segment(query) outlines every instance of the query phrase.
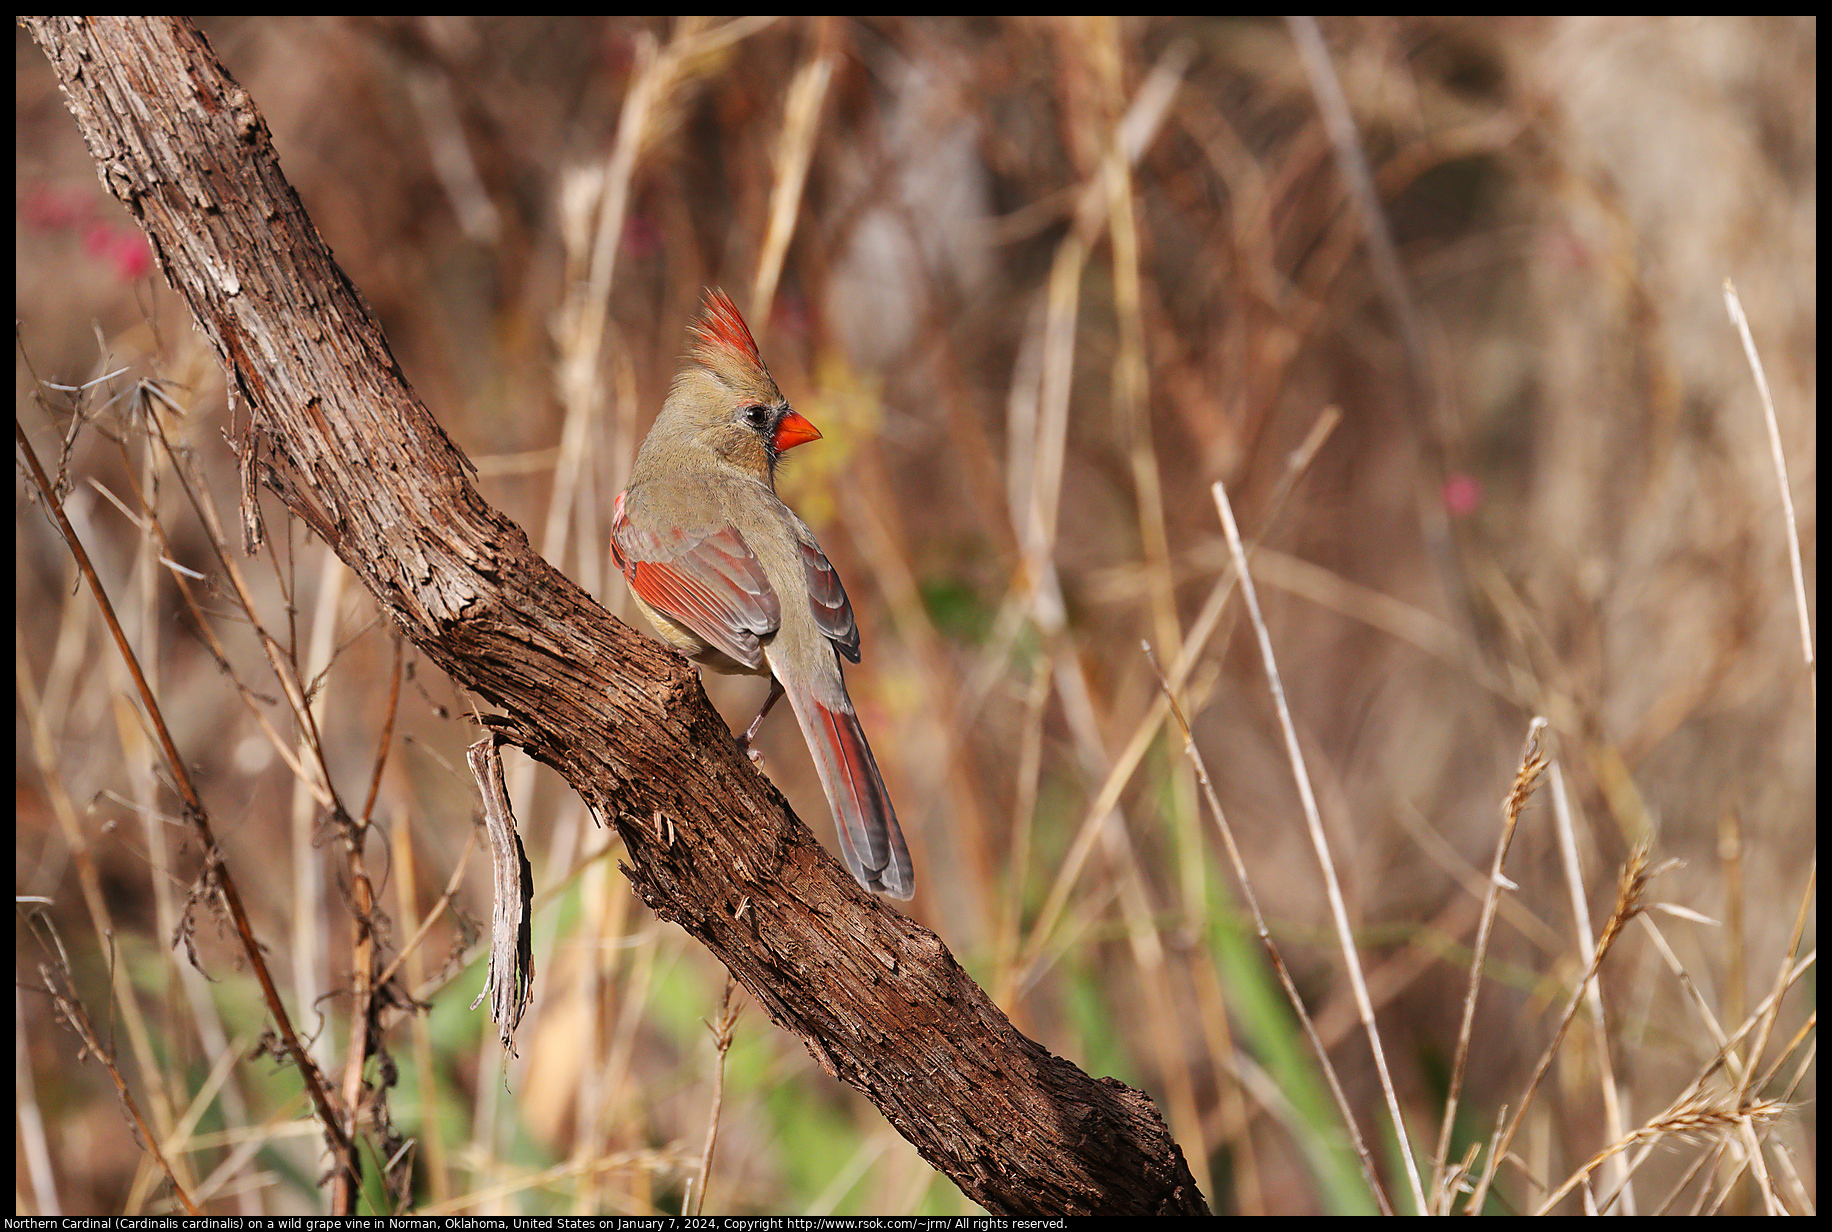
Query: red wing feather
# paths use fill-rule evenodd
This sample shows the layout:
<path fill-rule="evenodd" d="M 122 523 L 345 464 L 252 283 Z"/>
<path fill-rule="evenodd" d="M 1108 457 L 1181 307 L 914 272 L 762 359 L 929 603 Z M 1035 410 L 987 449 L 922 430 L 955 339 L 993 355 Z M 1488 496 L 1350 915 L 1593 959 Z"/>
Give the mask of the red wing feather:
<path fill-rule="evenodd" d="M 633 591 L 650 607 L 669 617 L 730 658 L 751 669 L 762 669 L 764 662 L 761 640 L 780 626 L 780 601 L 742 536 L 730 525 L 696 539 L 676 530 L 659 534 L 638 528 L 625 514 L 623 494 L 615 507 L 612 537 L 613 554 Z"/>

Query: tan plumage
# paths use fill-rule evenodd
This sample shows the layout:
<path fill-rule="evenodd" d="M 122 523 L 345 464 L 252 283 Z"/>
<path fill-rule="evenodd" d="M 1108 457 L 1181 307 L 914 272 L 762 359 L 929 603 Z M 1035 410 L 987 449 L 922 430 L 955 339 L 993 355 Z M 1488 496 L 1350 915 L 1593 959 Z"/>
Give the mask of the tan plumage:
<path fill-rule="evenodd" d="M 914 892 L 910 860 L 887 792 L 844 686 L 839 656 L 859 662 L 859 637 L 845 590 L 806 525 L 775 496 L 774 471 L 782 451 L 820 436 L 810 423 L 791 409 L 762 362 L 751 334 L 728 297 L 714 289 L 693 328 L 696 341 L 634 463 L 629 488 L 616 499 L 612 550 L 639 606 L 667 643 L 713 670 L 771 676 L 772 689 L 758 723 L 780 694 L 789 697 L 835 816 L 842 854 L 855 877 L 869 889 L 908 899 Z"/>

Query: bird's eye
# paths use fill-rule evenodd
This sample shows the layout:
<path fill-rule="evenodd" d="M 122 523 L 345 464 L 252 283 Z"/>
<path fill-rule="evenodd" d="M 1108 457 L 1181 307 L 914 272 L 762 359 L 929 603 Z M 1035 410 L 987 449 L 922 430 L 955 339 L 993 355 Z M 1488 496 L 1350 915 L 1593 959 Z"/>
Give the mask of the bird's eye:
<path fill-rule="evenodd" d="M 755 430 L 762 431 L 767 427 L 769 419 L 768 409 L 760 405 L 752 404 L 742 408 L 739 413 L 742 420 L 746 425 Z"/>

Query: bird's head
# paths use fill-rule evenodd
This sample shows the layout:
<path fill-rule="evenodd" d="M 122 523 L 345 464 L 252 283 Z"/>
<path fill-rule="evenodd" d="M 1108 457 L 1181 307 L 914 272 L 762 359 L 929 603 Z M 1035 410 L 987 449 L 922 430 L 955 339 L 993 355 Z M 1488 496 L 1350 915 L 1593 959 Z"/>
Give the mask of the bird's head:
<path fill-rule="evenodd" d="M 722 460 L 769 482 L 784 451 L 822 436 L 811 423 L 792 409 L 766 369 L 752 336 L 734 304 L 722 290 L 709 291 L 704 308 L 692 327 L 696 342 L 675 381 L 662 415 L 677 418 L 679 439 L 710 450 Z"/>

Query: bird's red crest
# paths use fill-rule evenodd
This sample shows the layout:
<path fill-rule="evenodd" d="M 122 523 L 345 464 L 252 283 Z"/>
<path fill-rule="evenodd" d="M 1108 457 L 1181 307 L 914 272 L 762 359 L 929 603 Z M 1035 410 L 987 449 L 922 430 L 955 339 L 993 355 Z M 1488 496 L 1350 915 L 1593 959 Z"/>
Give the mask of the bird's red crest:
<path fill-rule="evenodd" d="M 715 288 L 708 291 L 704 308 L 691 328 L 700 340 L 695 349 L 696 356 L 710 367 L 723 370 L 735 364 L 767 380 L 768 374 L 752 335 L 731 299 L 720 289 Z"/>

